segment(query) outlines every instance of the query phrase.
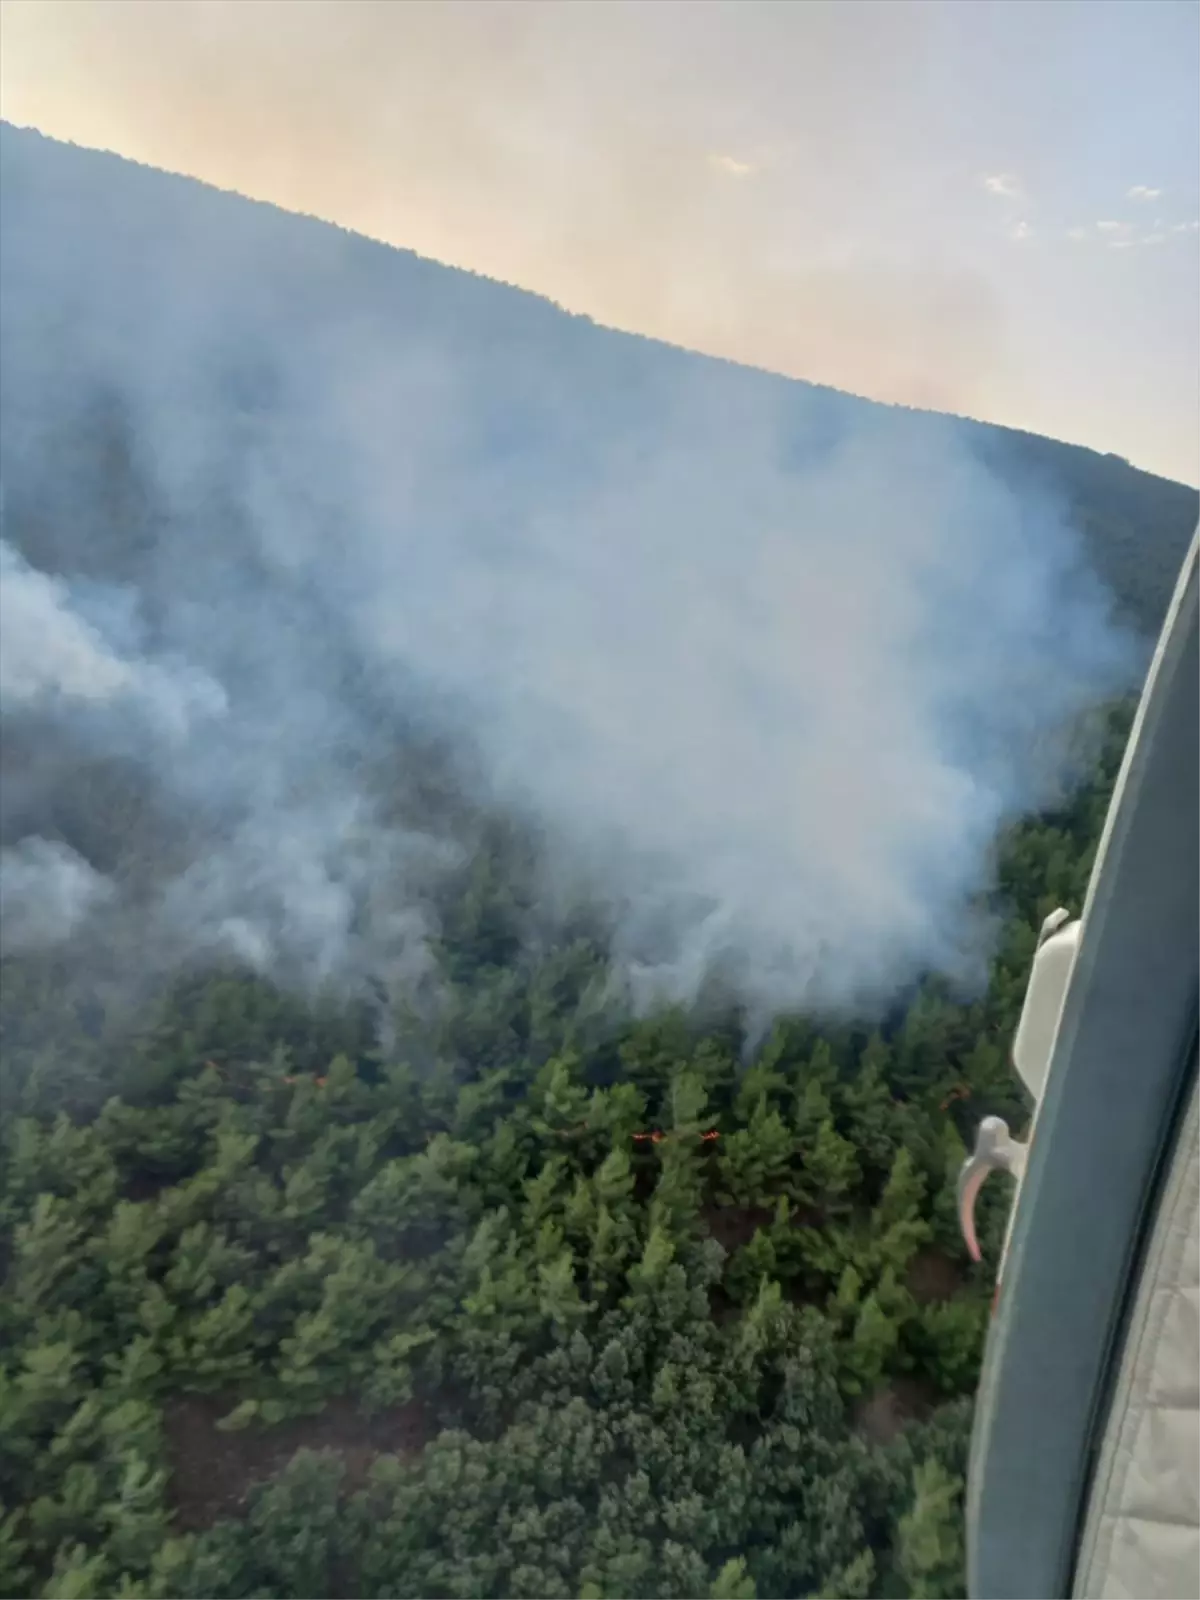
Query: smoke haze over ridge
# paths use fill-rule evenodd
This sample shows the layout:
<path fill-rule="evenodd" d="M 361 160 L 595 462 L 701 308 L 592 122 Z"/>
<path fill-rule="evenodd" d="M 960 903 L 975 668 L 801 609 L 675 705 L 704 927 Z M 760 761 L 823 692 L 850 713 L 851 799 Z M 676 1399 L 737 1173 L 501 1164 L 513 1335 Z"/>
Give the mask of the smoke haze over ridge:
<path fill-rule="evenodd" d="M 606 903 L 634 1003 L 691 998 L 719 971 L 751 1011 L 879 1004 L 929 966 L 975 976 L 988 930 L 968 914 L 1000 822 L 1053 796 L 1064 776 L 1058 732 L 1087 705 L 1136 679 L 1138 647 L 1116 627 L 1063 510 L 1038 488 L 1019 494 L 988 470 L 953 422 L 869 407 L 599 330 L 526 297 L 243 202 L 4 129 L 0 236 L 0 468 L 4 497 L 0 693 L 7 749 L 0 887 L 7 950 L 96 936 L 122 915 L 148 963 L 222 951 L 286 978 L 418 984 L 429 969 L 439 881 L 470 851 L 470 827 L 423 797 L 413 741 L 450 739 L 478 804 L 515 810 L 540 837 L 545 914 L 586 885 Z M 75 783 L 82 757 L 147 774 L 170 872 L 148 880 L 133 849 L 110 858 L 38 832 L 48 801 Z"/>

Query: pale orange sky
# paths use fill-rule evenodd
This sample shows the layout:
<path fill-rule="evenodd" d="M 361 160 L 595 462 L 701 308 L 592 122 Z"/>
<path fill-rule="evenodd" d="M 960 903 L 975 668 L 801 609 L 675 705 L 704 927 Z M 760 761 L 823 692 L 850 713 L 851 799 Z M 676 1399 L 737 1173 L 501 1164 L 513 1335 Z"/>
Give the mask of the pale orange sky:
<path fill-rule="evenodd" d="M 0 113 L 9 121 L 179 172 L 540 292 L 600 322 L 877 398 L 953 410 L 1114 451 L 1169 477 L 1200 482 L 1200 9 L 1189 0 L 1017 3 L 1012 0 L 802 0 L 524 0 L 0 0 Z"/>

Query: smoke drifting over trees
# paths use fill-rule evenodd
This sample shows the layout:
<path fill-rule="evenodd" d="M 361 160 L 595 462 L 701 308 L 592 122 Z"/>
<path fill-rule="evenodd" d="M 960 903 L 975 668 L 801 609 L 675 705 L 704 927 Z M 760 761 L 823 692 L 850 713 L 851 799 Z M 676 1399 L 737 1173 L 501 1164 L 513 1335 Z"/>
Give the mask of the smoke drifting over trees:
<path fill-rule="evenodd" d="M 989 936 L 967 905 L 986 886 L 996 826 L 1055 794 L 1064 772 L 1063 730 L 1087 704 L 1136 680 L 1137 650 L 1113 621 L 1059 490 L 1004 481 L 950 420 L 888 411 L 600 331 L 521 295 L 226 196 L 4 130 L 4 716 L 18 725 L 38 717 L 72 753 L 18 787 L 78 783 L 77 761 L 135 765 L 173 842 L 158 882 L 138 885 L 137 920 L 151 946 L 224 950 L 269 971 L 356 982 L 422 970 L 438 871 L 462 853 L 444 806 L 414 823 L 415 739 L 447 741 L 471 806 L 506 809 L 541 841 L 536 902 L 546 912 L 583 893 L 608 909 L 626 990 L 636 1004 L 694 999 L 716 980 L 763 1020 L 783 1007 L 878 1006 L 929 967 L 979 980 Z M 119 866 L 104 912 L 130 904 Z"/>

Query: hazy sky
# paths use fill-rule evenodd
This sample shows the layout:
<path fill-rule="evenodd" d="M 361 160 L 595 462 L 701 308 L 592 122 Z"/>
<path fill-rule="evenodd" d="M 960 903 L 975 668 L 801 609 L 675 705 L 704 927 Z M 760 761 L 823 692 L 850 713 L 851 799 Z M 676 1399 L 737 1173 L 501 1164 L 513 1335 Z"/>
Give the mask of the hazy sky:
<path fill-rule="evenodd" d="M 7 120 L 203 179 L 549 295 L 598 321 L 874 397 L 966 413 L 1114 451 L 1165 475 L 1200 483 L 1200 6 L 1174 0 L 601 0 L 0 0 L 0 111 Z"/>

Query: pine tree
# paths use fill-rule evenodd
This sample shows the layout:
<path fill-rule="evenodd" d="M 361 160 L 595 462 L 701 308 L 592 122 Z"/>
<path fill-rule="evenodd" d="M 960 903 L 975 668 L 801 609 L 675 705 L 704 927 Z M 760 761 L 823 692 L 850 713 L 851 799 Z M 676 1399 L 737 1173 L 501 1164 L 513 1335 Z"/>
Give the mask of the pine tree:
<path fill-rule="evenodd" d="M 737 1130 L 723 1140 L 718 1158 L 719 1194 L 722 1203 L 746 1206 L 773 1204 L 778 1195 L 791 1192 L 795 1139 L 779 1112 L 769 1106 L 766 1098 L 759 1098 L 756 1104 L 748 1127 Z"/>
<path fill-rule="evenodd" d="M 715 1577 L 709 1590 L 710 1600 L 755 1600 L 757 1591 L 753 1578 L 749 1576 L 744 1557 L 734 1557 L 725 1563 Z"/>
<path fill-rule="evenodd" d="M 896 1347 L 898 1336 L 896 1326 L 883 1310 L 872 1293 L 862 1301 L 857 1314 L 845 1358 L 848 1379 L 847 1386 L 852 1393 L 868 1393 L 878 1385 L 889 1359 Z"/>
<path fill-rule="evenodd" d="M 918 1172 L 908 1149 L 901 1146 L 895 1157 L 880 1201 L 873 1213 L 871 1230 L 874 1253 L 880 1270 L 890 1266 L 898 1276 L 903 1274 L 917 1249 L 930 1238 L 930 1228 L 920 1213 L 926 1187 L 924 1177 Z"/>
<path fill-rule="evenodd" d="M 964 1559 L 962 1523 L 961 1484 L 956 1482 L 935 1459 L 929 1458 L 914 1469 L 911 1505 L 898 1522 L 895 1547 L 896 1568 L 914 1600 L 954 1600 L 962 1594 Z"/>
<path fill-rule="evenodd" d="M 531 1123 L 537 1133 L 550 1138 L 580 1130 L 586 1125 L 590 1096 L 586 1088 L 578 1080 L 579 1064 L 576 1056 L 569 1055 L 549 1060 L 538 1075 L 532 1099 L 534 1115 Z"/>
<path fill-rule="evenodd" d="M 850 1207 L 852 1194 L 861 1179 L 857 1153 L 851 1142 L 839 1135 L 831 1118 L 827 1119 L 809 1142 L 803 1156 L 797 1188 L 801 1198 L 830 1216 L 845 1215 Z"/>
<path fill-rule="evenodd" d="M 769 1231 L 758 1227 L 747 1244 L 738 1250 L 729 1261 L 725 1277 L 726 1286 L 731 1298 L 743 1304 L 753 1302 L 763 1281 L 774 1277 L 777 1269 L 777 1255 Z"/>

